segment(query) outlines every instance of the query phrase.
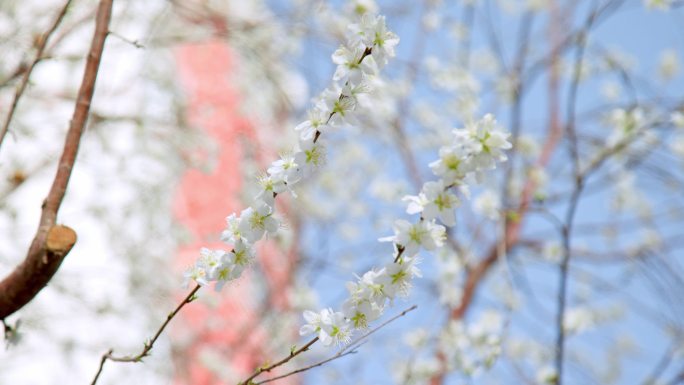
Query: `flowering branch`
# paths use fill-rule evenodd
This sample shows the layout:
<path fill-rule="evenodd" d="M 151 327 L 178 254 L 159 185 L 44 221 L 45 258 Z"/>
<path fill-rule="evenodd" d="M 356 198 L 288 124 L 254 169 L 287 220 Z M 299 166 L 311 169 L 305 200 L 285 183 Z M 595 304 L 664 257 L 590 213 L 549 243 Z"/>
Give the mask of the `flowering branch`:
<path fill-rule="evenodd" d="M 330 362 L 349 355 L 358 353 L 356 349 L 354 349 L 344 352 L 340 352 L 328 358 L 308 366 L 297 369 L 282 375 L 277 376 L 272 378 L 257 382 L 253 382 L 249 383 L 249 385 L 259 385 L 271 382 L 292 376 L 293 375 L 304 372 L 323 365 Z M 247 385 L 247 384 L 240 384 L 243 385 Z"/>
<path fill-rule="evenodd" d="M 275 199 L 279 194 L 289 190 L 307 174 L 320 164 L 323 151 L 318 141 L 324 129 L 354 122 L 352 114 L 357 105 L 357 95 L 371 91 L 366 77 L 375 76 L 379 66 L 385 66 L 388 56 L 394 56 L 393 48 L 398 42 L 396 35 L 386 30 L 384 17 L 372 17 L 368 16 L 358 25 L 351 26 L 355 33 L 349 40 L 348 47 L 342 46 L 333 55 L 333 61 L 339 65 L 333 79 L 344 83 L 344 87 L 335 86 L 324 93 L 314 109 L 309 114 L 310 119 L 296 127 L 295 131 L 301 131 L 299 149 L 294 155 L 287 155 L 272 163 L 267 175 L 260 179 L 263 188 L 252 206 L 242 211 L 239 217 L 234 214 L 227 217 L 227 229 L 222 233 L 221 240 L 234 246 L 229 252 L 204 248 L 200 249 L 200 258 L 185 274 L 185 286 L 192 280 L 198 284 L 170 315 L 150 342 L 146 343 L 142 352 L 134 357 L 114 357 L 111 350 L 102 356 L 98 370 L 92 384 L 96 382 L 107 359 L 119 362 L 139 362 L 152 348 L 153 344 L 169 322 L 185 304 L 189 303 L 200 288 L 214 281 L 216 291 L 220 290 L 226 283 L 239 277 L 255 257 L 254 244 L 266 235 L 277 232 L 279 224 L 274 217 Z M 248 383 L 259 374 L 281 365 L 309 349 L 320 337 L 315 337 L 302 347 L 277 363 L 267 367 L 257 369 L 244 383 Z"/>
<path fill-rule="evenodd" d="M 270 371 L 276 368 L 285 364 L 291 360 L 295 357 L 308 350 L 314 344 L 320 339 L 316 337 L 309 341 L 303 346 L 296 350 L 291 351 L 289 355 L 277 362 L 271 365 L 258 368 L 252 375 L 243 381 L 238 384 L 241 385 L 248 385 L 255 384 L 251 381 L 262 373 Z"/>
<path fill-rule="evenodd" d="M 326 359 L 302 368 L 300 368 L 284 374 L 258 382 L 247 382 L 249 381 L 257 376 L 257 374 L 242 382 L 238 385 L 247 385 L 249 384 L 258 385 L 285 378 L 323 365 L 332 361 L 357 352 L 357 348 L 372 334 L 397 319 L 416 309 L 418 305 L 413 305 L 366 333 L 340 350 L 334 355 Z M 278 367 L 283 364 L 293 357 L 291 353 L 291 356 L 288 356 L 287 361 L 279 363 Z M 275 366 L 271 366 L 267 371 L 277 367 Z M 310 342 L 309 346 L 313 344 Z"/>
<path fill-rule="evenodd" d="M 344 345 L 349 343 L 355 330 L 365 330 L 372 321 L 379 318 L 396 297 L 409 295 L 412 279 L 420 275 L 417 255 L 422 249 L 432 251 L 444 245 L 446 230 L 437 220 L 447 226 L 455 225 L 455 209 L 460 202 L 451 189 L 457 188 L 465 191 L 467 185 L 476 183 L 481 174 L 496 167 L 496 163 L 507 159 L 503 151 L 512 147 L 507 140 L 509 134 L 500 127 L 492 115 L 486 115 L 482 120 L 468 123 L 465 128 L 454 130 L 454 141 L 440 149 L 438 160 L 429 165 L 439 180 L 424 184 L 418 196 L 407 196 L 409 214 L 421 213 L 418 222 L 413 224 L 405 220 L 396 220 L 393 235 L 379 240 L 392 242 L 394 249 L 393 260 L 380 269 L 372 269 L 347 286 L 350 295 L 339 311 L 327 308 L 317 312 L 307 310 L 303 313 L 307 323 L 300 330 L 301 335 L 316 334 L 309 342 L 274 364 L 256 369 L 252 375 L 240 384 L 246 385 L 259 375 L 282 365 L 306 351 L 319 340 L 326 346 L 334 344 Z M 352 33 L 346 44 L 333 53 L 332 59 L 338 66 L 333 77 L 335 83 L 321 95 L 314 108 L 309 111 L 309 119 L 295 128 L 300 137 L 298 149 L 271 164 L 266 175 L 260 178 L 262 188 L 254 204 L 241 212 L 239 217 L 234 213 L 226 218 L 227 226 L 220 239 L 233 247 L 231 251 L 201 249 L 199 258 L 185 274 L 186 284 L 193 279 L 198 285 L 195 290 L 214 281 L 217 292 L 229 281 L 238 278 L 254 258 L 255 251 L 254 244 L 266 235 L 275 233 L 279 226 L 274 214 L 276 196 L 288 191 L 293 193 L 293 186 L 319 165 L 324 152 L 319 142 L 323 132 L 336 126 L 354 124 L 357 95 L 371 91 L 370 80 L 394 53 L 398 38 L 385 27 L 384 18 L 364 15 L 360 23 L 349 26 Z M 137 362 L 150 349 L 146 348 L 140 356 L 119 359 L 128 362 Z M 102 357 L 101 367 L 107 359 L 112 359 L 111 352 Z M 352 344 L 340 352 L 340 356 L 356 345 Z"/>

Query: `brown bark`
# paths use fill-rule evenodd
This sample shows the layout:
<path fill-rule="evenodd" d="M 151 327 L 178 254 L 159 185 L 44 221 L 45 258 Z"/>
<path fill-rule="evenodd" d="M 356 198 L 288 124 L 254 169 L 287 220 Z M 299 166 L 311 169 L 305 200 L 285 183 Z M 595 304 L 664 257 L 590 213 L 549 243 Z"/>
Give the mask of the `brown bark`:
<path fill-rule="evenodd" d="M 52 186 L 43 204 L 39 226 L 25 259 L 15 270 L 0 282 L 0 319 L 3 319 L 20 309 L 30 301 L 51 279 L 76 240 L 76 233 L 68 227 L 55 225 L 58 211 L 61 205 L 76 158 L 82 134 L 86 124 L 93 95 L 101 57 L 108 32 L 113 0 L 101 0 L 98 7 L 95 30 L 86 63 L 85 70 L 62 154 Z"/>

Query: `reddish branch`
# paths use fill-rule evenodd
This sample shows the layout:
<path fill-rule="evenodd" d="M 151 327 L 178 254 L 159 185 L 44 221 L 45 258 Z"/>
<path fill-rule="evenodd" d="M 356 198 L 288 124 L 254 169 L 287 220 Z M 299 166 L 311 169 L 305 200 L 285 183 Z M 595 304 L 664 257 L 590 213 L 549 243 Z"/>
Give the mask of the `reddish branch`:
<path fill-rule="evenodd" d="M 96 79 L 111 17 L 112 0 L 101 0 L 97 12 L 95 30 L 70 126 L 66 138 L 64 148 L 52 186 L 43 204 L 39 226 L 25 259 L 13 272 L 0 282 L 0 319 L 3 319 L 21 308 L 33 298 L 48 283 L 75 242 L 77 234 L 65 226 L 56 226 L 57 214 L 65 194 L 68 183 L 75 161 L 83 131 L 85 127 L 94 91 Z"/>
<path fill-rule="evenodd" d="M 63 19 L 72 1 L 73 0 L 67 0 L 47 32 L 40 37 L 37 44 L 37 51 L 34 60 L 25 69 L 21 82 L 17 88 L 11 105 L 2 127 L 0 130 L 0 147 L 8 131 L 10 123 L 16 110 L 19 101 L 27 85 L 32 72 L 37 63 L 43 59 L 43 54 L 49 38 L 57 28 Z M 20 67 L 15 73 L 17 76 L 24 67 Z M 11 78 L 15 75 L 13 74 L 10 78 Z"/>
<path fill-rule="evenodd" d="M 558 70 L 557 66 L 559 53 L 559 49 L 554 49 L 551 55 L 551 59 L 548 94 L 550 115 L 548 124 L 549 132 L 541 151 L 537 164 L 540 167 L 546 167 L 563 133 L 560 125 L 558 109 Z M 471 303 L 477 287 L 491 267 L 496 262 L 498 255 L 498 248 L 496 243 L 489 251 L 486 258 L 473 268 L 467 278 L 460 306 L 452 310 L 451 319 L 462 319 Z M 509 220 L 506 224 L 504 249 L 507 253 L 512 246 L 518 242 L 521 225 L 528 208 L 536 186 L 533 181 L 528 179 L 522 191 L 520 205 L 514 216 L 515 220 Z M 551 33 L 554 43 L 558 38 L 557 23 L 550 23 Z M 558 17 L 553 18 L 558 22 Z"/>
<path fill-rule="evenodd" d="M 560 125 L 558 109 L 558 79 L 559 73 L 557 66 L 560 48 L 554 48 L 551 53 L 550 72 L 548 87 L 550 116 L 548 124 L 549 132 L 536 163 L 540 167 L 546 167 L 563 133 Z M 485 258 L 480 261 L 468 274 L 459 306 L 451 310 L 450 319 L 462 319 L 465 315 L 471 304 L 478 288 L 483 282 L 486 275 L 497 260 L 500 252 L 498 241 L 489 250 Z M 524 185 L 519 206 L 511 219 L 506 219 L 503 249 L 504 254 L 509 252 L 514 245 L 519 241 L 520 232 L 525 215 L 529 207 L 536 186 L 533 180 L 528 179 Z M 443 368 L 439 373 L 430 379 L 430 385 L 439 385 L 443 383 L 445 374 L 444 368 L 446 358 L 438 351 L 436 356 Z M 558 27 L 555 22 L 550 24 L 550 34 L 553 41 L 552 45 L 556 47 L 555 43 L 558 38 Z M 559 21 L 557 11 L 552 19 Z"/>
<path fill-rule="evenodd" d="M 497 241 L 488 251 L 485 258 L 480 261 L 475 267 L 470 270 L 465 282 L 463 294 L 459 305 L 451 310 L 450 318 L 456 320 L 464 317 L 472 302 L 478 288 L 483 282 L 486 275 L 497 260 L 500 254 L 499 245 Z M 506 227 L 503 250 L 504 254 L 508 253 L 518 242 L 522 224 L 536 186 L 532 180 L 528 179 L 524 187 L 520 205 L 511 219 L 506 219 Z M 538 162 L 538 166 L 545 166 L 548 162 L 553 151 L 557 144 L 560 136 L 553 130 L 547 138 Z M 435 385 L 442 384 L 444 372 L 431 379 L 430 384 Z M 443 362 L 444 358 L 438 352 L 438 359 Z M 557 123 L 552 123 L 551 127 L 557 126 Z"/>

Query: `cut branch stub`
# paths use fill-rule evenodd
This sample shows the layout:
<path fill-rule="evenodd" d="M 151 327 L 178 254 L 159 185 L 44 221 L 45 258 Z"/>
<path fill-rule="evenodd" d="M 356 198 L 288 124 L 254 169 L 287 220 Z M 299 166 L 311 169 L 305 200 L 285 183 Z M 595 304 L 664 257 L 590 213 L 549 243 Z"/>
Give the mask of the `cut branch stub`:
<path fill-rule="evenodd" d="M 13 272 L 0 282 L 0 319 L 3 319 L 16 311 L 32 300 L 37 293 L 46 286 L 76 242 L 77 238 L 76 232 L 67 226 L 55 225 L 48 230 L 44 247 L 36 253 L 31 253 Z"/>
<path fill-rule="evenodd" d="M 66 226 L 60 225 L 55 225 L 48 232 L 46 243 L 46 249 L 48 253 L 63 257 L 69 252 L 74 245 L 77 239 L 77 236 L 74 230 Z"/>

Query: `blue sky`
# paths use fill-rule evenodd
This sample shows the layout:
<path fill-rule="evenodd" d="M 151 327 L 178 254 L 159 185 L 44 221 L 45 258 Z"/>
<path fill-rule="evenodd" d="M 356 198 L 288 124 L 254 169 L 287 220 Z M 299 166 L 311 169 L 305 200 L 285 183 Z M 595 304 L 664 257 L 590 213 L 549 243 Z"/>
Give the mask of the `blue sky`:
<path fill-rule="evenodd" d="M 641 275 L 640 269 L 660 269 L 670 263 L 676 276 L 681 260 L 676 251 L 661 258 L 675 258 L 660 266 L 637 262 L 617 265 L 573 262 L 572 277 L 590 273 L 610 287 L 603 292 L 594 291 L 589 303 L 594 307 L 608 309 L 618 301 L 625 303 L 625 318 L 568 340 L 568 349 L 583 355 L 590 362 L 607 362 L 608 342 L 618 340 L 621 335 L 630 335 L 638 343 L 637 351 L 623 362 L 619 383 L 638 384 L 657 362 L 670 340 L 643 309 L 651 307 L 668 314 L 681 314 L 681 304 L 658 294 L 660 289 L 651 287 L 652 281 Z M 664 49 L 675 50 L 681 62 L 684 58 L 684 13 L 680 10 L 665 12 L 645 9 L 639 0 L 624 3 L 617 12 L 591 32 L 589 57 L 596 47 L 625 52 L 635 59 L 634 76 L 639 101 L 652 101 L 654 96 L 662 97 L 653 104 L 666 109 L 672 100 L 683 100 L 684 78 L 680 75 L 665 83 L 656 78 L 658 62 Z M 387 317 L 414 303 L 421 305 L 418 311 L 396 322 L 378 334 L 355 355 L 336 362 L 331 368 L 340 370 L 343 378 L 339 383 L 355 383 L 359 378 L 370 384 L 394 384 L 388 371 L 392 361 L 406 354 L 401 342 L 402 333 L 417 325 L 432 330 L 442 325 L 445 318 L 430 293 L 427 279 L 417 284 L 418 290 L 408 299 L 387 312 Z M 511 272 L 492 274 L 486 289 L 478 295 L 470 316 L 497 303 L 489 292 L 496 283 L 490 281 L 511 275 L 527 304 L 520 312 L 512 315 L 509 332 L 535 336 L 540 342 L 551 344 L 556 334 L 552 322 L 555 312 L 555 295 L 557 288 L 557 268 L 547 263 L 525 263 L 527 255 L 514 254 L 509 266 Z M 309 253 L 335 266 L 336 250 L 353 248 L 360 257 L 354 270 L 360 273 L 388 252 L 387 245 L 373 243 L 377 237 L 389 235 L 391 228 L 379 234 L 368 219 L 357 224 L 367 236 L 354 246 L 317 224 L 310 228 L 305 238 L 311 240 Z M 387 70 L 390 79 L 405 70 L 405 62 L 415 43 L 417 7 L 402 8 L 394 2 L 385 2 L 388 24 L 402 37 L 397 60 L 389 65 Z M 306 61 L 298 62 L 312 85 L 310 92 L 315 94 L 328 84 L 333 68 L 328 59 L 336 45 L 316 38 L 305 45 Z M 546 119 L 546 78 L 541 76 L 523 99 L 523 131 L 532 134 L 544 132 Z M 582 83 L 578 100 L 578 115 L 605 104 L 602 90 L 606 82 L 620 82 L 614 75 L 603 75 Z M 344 275 L 345 267 L 316 278 L 316 287 L 323 292 L 321 300 L 323 306 L 339 306 L 345 294 L 341 284 L 353 277 Z M 579 225 L 604 220 L 611 214 L 606 208 L 613 198 L 610 193 L 592 194 L 581 203 L 576 221 Z M 520 16 L 497 13 L 494 19 L 508 65 L 517 47 L 516 39 Z M 447 28 L 443 26 L 429 34 L 425 56 L 435 55 L 443 59 L 458 56 L 458 47 L 448 36 Z M 484 89 L 481 113 L 494 112 L 504 126 L 510 122 L 509 107 L 496 102 L 494 92 Z M 417 86 L 411 100 L 440 102 L 444 95 L 432 91 L 423 72 L 419 73 Z M 677 205 L 682 203 L 670 192 L 649 189 L 653 179 L 638 178 L 638 185 L 651 194 L 653 202 Z M 381 141 L 370 139 L 368 146 L 371 153 L 386 164 L 401 164 L 396 153 L 387 150 Z M 484 376 L 472 383 L 519 383 L 510 377 L 510 367 L 498 365 L 494 369 L 495 377 Z M 542 16 L 534 20 L 530 45 L 546 44 L 546 18 Z M 538 233 L 551 234 L 548 223 L 537 218 L 528 218 L 525 234 L 532 236 Z M 568 364 L 566 384 L 591 383 L 581 369 Z M 607 246 L 602 238 L 584 234 L 576 236 L 575 243 L 598 249 Z M 563 163 L 567 151 L 566 142 L 561 142 L 552 169 L 562 173 L 569 170 Z M 422 176 L 427 179 L 431 174 L 426 166 L 437 154 L 417 152 L 416 156 L 422 166 Z M 473 49 L 487 45 L 490 38 L 481 27 L 474 29 Z M 329 369 L 312 370 L 307 376 L 308 383 L 326 383 Z M 460 5 L 448 4 L 441 9 L 444 20 L 461 17 Z M 573 278 L 569 288 L 569 305 L 579 304 L 577 297 L 583 285 Z M 676 234 L 681 219 L 652 227 L 664 234 Z M 363 195 L 376 210 L 392 210 L 400 218 L 406 218 L 400 206 L 388 207 Z M 582 131 L 604 135 L 607 130 L 594 120 L 583 127 Z M 423 267 L 426 277 L 434 276 L 433 256 L 425 254 Z M 576 13 L 575 25 L 585 18 L 590 2 L 584 2 Z M 565 99 L 568 83 L 564 82 L 561 89 L 561 118 L 566 119 Z M 625 245 L 640 233 L 631 232 L 617 237 L 618 244 Z M 396 166 L 389 174 L 391 178 L 406 178 L 405 169 Z M 630 99 L 625 92 L 613 106 L 629 107 Z M 409 133 L 417 133 L 422 129 L 412 122 L 408 126 Z M 558 204 L 551 210 L 562 215 L 565 204 Z M 674 173 L 681 172 L 683 166 L 673 163 Z M 477 11 L 476 24 L 481 22 L 482 11 Z M 654 87 L 640 87 L 641 82 L 650 82 Z M 563 56 L 570 62 L 574 56 L 571 52 Z M 598 174 L 592 183 L 607 175 Z M 552 185 L 550 189 L 559 188 L 563 185 Z"/>

